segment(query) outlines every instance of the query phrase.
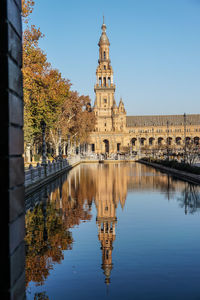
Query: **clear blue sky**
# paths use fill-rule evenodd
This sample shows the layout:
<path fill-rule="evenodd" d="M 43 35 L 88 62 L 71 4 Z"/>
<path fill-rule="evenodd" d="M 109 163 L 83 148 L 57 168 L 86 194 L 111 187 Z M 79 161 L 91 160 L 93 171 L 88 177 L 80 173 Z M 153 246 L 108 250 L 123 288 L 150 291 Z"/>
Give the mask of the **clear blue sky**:
<path fill-rule="evenodd" d="M 71 1 L 63 0 L 35 0 L 36 4 L 31 23 L 38 25 L 45 36 L 40 45 L 47 54 L 49 60 L 55 68 L 59 69 L 64 77 L 70 79 L 74 88 L 81 94 L 89 94 L 93 103 L 94 99 L 93 89 L 95 82 L 95 75 L 98 57 L 98 41 L 101 33 L 102 15 L 104 14 L 107 27 L 107 34 L 110 40 L 110 54 L 111 62 L 114 72 L 114 80 L 116 84 L 116 102 L 122 95 L 128 115 L 167 114 L 200 113 L 200 0 L 127 0 L 121 1 L 115 0 L 75 0 Z"/>

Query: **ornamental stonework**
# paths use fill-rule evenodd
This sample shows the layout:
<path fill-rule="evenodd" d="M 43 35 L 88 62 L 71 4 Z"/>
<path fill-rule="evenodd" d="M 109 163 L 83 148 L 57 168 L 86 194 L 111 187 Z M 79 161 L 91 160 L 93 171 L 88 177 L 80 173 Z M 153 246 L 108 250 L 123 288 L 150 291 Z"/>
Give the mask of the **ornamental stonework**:
<path fill-rule="evenodd" d="M 90 150 L 96 153 L 108 153 L 106 154 L 140 151 L 143 149 L 151 149 L 155 148 L 159 149 L 163 148 L 167 145 L 177 150 L 182 147 L 185 141 L 199 145 L 200 141 L 200 114 L 177 115 L 127 116 L 124 104 L 121 98 L 118 105 L 117 105 L 115 97 L 115 89 L 116 87 L 113 80 L 113 71 L 110 58 L 110 42 L 106 33 L 106 26 L 103 22 L 101 36 L 98 44 L 99 48 L 99 54 L 98 65 L 96 71 L 96 83 L 94 87 L 95 96 L 95 100 L 93 109 L 96 117 L 96 124 L 94 132 L 91 133 L 90 140 Z"/>

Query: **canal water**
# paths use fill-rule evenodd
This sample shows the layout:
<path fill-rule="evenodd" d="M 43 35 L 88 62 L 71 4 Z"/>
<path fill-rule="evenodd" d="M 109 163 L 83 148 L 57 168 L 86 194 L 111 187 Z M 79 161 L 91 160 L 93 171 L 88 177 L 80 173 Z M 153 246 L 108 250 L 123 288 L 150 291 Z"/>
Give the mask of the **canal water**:
<path fill-rule="evenodd" d="M 200 187 L 175 179 L 152 168 L 135 163 L 80 164 L 79 165 L 50 184 L 26 199 L 26 289 L 27 299 L 124 299 L 148 300 L 179 299 L 200 299 Z"/>

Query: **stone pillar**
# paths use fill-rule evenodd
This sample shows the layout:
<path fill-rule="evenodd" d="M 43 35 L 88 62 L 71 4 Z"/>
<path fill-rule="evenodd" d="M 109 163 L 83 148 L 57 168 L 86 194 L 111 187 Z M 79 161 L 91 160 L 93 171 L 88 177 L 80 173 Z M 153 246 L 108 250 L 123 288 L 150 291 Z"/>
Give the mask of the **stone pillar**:
<path fill-rule="evenodd" d="M 25 233 L 24 218 L 24 162 L 22 156 L 24 151 L 23 146 L 23 101 L 22 78 L 21 70 L 22 64 L 22 37 L 21 14 L 21 0 L 4 0 L 0 2 L 0 53 L 1 57 L 0 62 L 0 69 L 3 76 L 0 82 L 1 108 L 0 115 L 1 136 L 0 141 L 0 171 L 1 175 L 0 188 L 2 200 L 1 205 L 2 216 L 0 221 L 2 232 L 2 241 L 0 249 L 1 253 L 1 270 L 2 274 L 1 285 L 1 299 L 25 299 L 25 260 L 24 237 Z"/>

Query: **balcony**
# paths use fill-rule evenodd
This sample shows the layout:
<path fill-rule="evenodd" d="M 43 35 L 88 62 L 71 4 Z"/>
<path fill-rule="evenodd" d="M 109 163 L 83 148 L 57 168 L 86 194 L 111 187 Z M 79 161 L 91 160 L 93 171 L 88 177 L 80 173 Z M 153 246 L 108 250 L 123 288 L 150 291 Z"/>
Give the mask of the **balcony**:
<path fill-rule="evenodd" d="M 111 60 L 109 59 L 100 59 L 99 58 L 98 63 L 105 62 L 111 63 Z"/>
<path fill-rule="evenodd" d="M 114 91 L 116 87 L 115 84 L 112 84 L 108 85 L 110 84 L 102 85 L 104 84 L 99 85 L 101 84 L 96 84 L 94 87 L 95 91 L 97 89 L 114 89 Z"/>

